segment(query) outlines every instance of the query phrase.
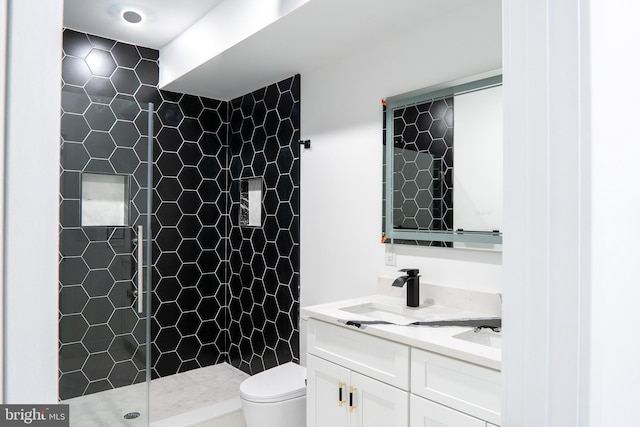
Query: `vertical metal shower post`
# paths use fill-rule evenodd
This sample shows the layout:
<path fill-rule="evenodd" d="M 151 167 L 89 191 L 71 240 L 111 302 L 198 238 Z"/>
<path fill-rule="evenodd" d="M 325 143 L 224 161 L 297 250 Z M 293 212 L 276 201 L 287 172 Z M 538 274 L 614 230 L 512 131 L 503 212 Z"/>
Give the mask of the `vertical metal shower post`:
<path fill-rule="evenodd" d="M 146 372 L 147 394 L 146 404 L 147 406 L 147 423 L 150 423 L 151 416 L 150 411 L 150 393 L 151 371 L 151 319 L 152 307 L 151 300 L 152 256 L 152 236 L 151 223 L 153 192 L 153 145 L 154 125 L 153 127 L 154 104 L 150 102 L 148 105 L 148 126 L 147 130 L 148 134 L 147 141 L 147 204 L 146 227 L 147 231 L 146 254 L 146 269 L 145 280 L 147 297 L 146 298 L 146 319 L 145 323 L 146 335 Z M 143 297 L 142 293 L 139 297 Z"/>

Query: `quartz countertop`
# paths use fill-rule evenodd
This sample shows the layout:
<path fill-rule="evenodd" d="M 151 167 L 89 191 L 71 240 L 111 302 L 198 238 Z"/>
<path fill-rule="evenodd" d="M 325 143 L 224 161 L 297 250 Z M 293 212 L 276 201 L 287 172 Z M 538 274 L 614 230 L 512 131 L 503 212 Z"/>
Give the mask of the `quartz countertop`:
<path fill-rule="evenodd" d="M 350 320 L 371 320 L 371 317 L 343 309 L 361 304 L 378 304 L 383 306 L 394 307 L 405 313 L 411 313 L 411 309 L 417 313 L 428 312 L 428 317 L 423 320 L 441 320 L 467 318 L 495 317 L 496 313 L 473 311 L 466 307 L 455 307 L 444 305 L 425 303 L 414 309 L 406 307 L 404 298 L 399 298 L 392 296 L 377 294 L 363 297 L 304 307 L 301 308 L 301 318 L 306 319 L 316 319 L 350 329 L 404 344 L 416 348 L 433 352 L 497 370 L 501 370 L 501 349 L 457 338 L 455 336 L 473 329 L 468 327 L 450 326 L 433 327 L 427 326 L 384 324 L 367 325 L 363 328 L 347 325 L 343 322 Z"/>

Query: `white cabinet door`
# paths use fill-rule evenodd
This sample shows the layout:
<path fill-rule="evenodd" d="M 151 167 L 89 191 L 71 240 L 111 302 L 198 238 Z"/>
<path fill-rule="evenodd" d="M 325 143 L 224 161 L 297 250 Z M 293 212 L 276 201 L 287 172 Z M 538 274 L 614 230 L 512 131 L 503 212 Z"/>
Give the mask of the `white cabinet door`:
<path fill-rule="evenodd" d="M 309 354 L 307 361 L 307 427 L 348 427 L 350 414 L 348 409 L 350 370 Z"/>
<path fill-rule="evenodd" d="M 413 348 L 411 352 L 411 393 L 454 409 L 494 424 L 499 424 L 501 419 L 501 404 L 502 392 L 500 371 L 495 370 L 453 358 L 431 352 Z"/>
<path fill-rule="evenodd" d="M 313 355 L 309 353 L 307 361 L 307 427 L 408 427 L 409 401 L 409 393 L 352 371 Z"/>
<path fill-rule="evenodd" d="M 354 400 L 353 405 L 355 406 L 351 413 L 351 427 L 408 427 L 409 400 L 409 393 L 362 375 L 355 372 L 351 372 L 351 386 L 355 387 L 353 396 Z"/>
<path fill-rule="evenodd" d="M 485 421 L 472 417 L 452 409 L 414 395 L 410 395 L 410 427 L 484 427 L 487 425 Z"/>

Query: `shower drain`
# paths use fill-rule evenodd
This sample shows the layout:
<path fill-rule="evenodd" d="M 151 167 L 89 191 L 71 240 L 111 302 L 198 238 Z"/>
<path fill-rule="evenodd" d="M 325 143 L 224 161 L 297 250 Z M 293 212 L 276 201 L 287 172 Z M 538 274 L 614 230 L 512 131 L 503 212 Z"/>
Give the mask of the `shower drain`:
<path fill-rule="evenodd" d="M 124 419 L 129 420 L 137 418 L 141 415 L 140 414 L 139 412 L 131 412 L 124 415 Z"/>

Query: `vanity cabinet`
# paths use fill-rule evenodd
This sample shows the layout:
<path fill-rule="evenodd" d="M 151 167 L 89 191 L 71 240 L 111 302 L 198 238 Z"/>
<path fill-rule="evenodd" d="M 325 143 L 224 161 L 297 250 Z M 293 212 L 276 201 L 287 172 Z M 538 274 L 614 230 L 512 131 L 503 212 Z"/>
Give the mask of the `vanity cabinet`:
<path fill-rule="evenodd" d="M 501 375 L 499 371 L 420 349 L 412 348 L 411 353 L 411 393 L 432 402 L 437 402 L 449 408 L 453 408 L 461 414 L 466 414 L 478 419 L 479 424 L 474 424 L 470 421 L 466 424 L 460 421 L 449 424 L 441 422 L 444 426 L 477 426 L 485 427 L 486 422 L 500 423 L 501 391 Z M 415 425 L 425 426 L 430 424 L 420 423 Z"/>
<path fill-rule="evenodd" d="M 405 345 L 326 323 L 310 319 L 307 328 L 307 348 L 309 354 L 307 358 L 307 427 L 372 427 L 407 426 L 409 409 L 409 362 L 410 348 Z"/>
<path fill-rule="evenodd" d="M 499 371 L 404 344 L 313 319 L 309 319 L 307 335 L 307 427 L 497 427 L 500 423 L 501 377 Z"/>
<path fill-rule="evenodd" d="M 410 403 L 411 410 L 410 413 L 410 427 L 428 427 L 432 426 L 445 427 L 487 427 L 488 425 L 484 421 L 426 399 L 411 394 Z"/>
<path fill-rule="evenodd" d="M 307 427 L 371 427 L 408 426 L 409 398 L 409 362 L 410 350 L 408 346 L 311 319 L 308 323 L 307 394 Z"/>
<path fill-rule="evenodd" d="M 377 427 L 408 426 L 409 393 L 317 357 L 309 354 L 307 362 L 308 395 L 307 400 L 308 409 L 307 416 L 307 427 L 313 427 L 329 426 L 334 427 Z"/>

